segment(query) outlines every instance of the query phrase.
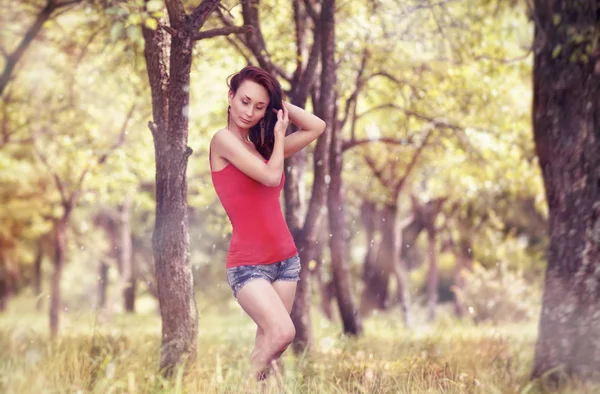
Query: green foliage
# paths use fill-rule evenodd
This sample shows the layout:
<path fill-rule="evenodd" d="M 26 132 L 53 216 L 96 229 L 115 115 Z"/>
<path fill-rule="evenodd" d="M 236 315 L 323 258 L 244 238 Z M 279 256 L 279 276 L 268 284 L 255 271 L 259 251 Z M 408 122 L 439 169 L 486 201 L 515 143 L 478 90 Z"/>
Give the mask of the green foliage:
<path fill-rule="evenodd" d="M 494 269 L 486 269 L 476 263 L 471 272 L 464 272 L 465 285 L 463 289 L 455 289 L 456 294 L 468 311 L 472 319 L 477 323 L 490 322 L 494 323 L 521 322 L 530 321 L 539 315 L 539 307 L 541 303 L 541 294 L 540 289 L 525 281 L 521 274 L 506 270 L 501 263 Z"/>

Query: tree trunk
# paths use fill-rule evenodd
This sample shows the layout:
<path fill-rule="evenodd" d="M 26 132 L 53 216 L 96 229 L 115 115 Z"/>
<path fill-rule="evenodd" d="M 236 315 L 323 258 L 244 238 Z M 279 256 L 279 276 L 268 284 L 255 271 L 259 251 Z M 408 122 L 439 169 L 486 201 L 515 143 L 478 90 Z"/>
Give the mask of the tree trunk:
<path fill-rule="evenodd" d="M 108 278 L 108 274 L 109 266 L 103 258 L 99 263 L 98 274 L 98 308 L 103 308 L 106 306 L 107 296 Z"/>
<path fill-rule="evenodd" d="M 436 308 L 439 297 L 439 284 L 440 280 L 438 264 L 437 265 L 436 240 L 436 233 L 434 228 L 428 228 L 427 235 L 428 233 L 428 251 L 429 261 L 427 285 L 428 303 L 428 319 L 430 322 L 434 320 L 436 315 Z"/>
<path fill-rule="evenodd" d="M 406 219 L 400 219 L 397 210 L 398 195 L 396 195 L 394 201 L 396 201 L 394 208 L 394 214 L 389 216 L 391 228 L 389 230 L 393 237 L 393 241 L 390 248 L 391 258 L 391 264 L 394 276 L 396 280 L 397 288 L 396 297 L 401 309 L 403 322 L 406 327 L 412 327 L 412 319 L 410 307 L 411 303 L 409 284 L 409 280 L 407 272 L 407 264 L 402 255 L 401 249 L 405 242 L 405 230 L 411 227 L 406 224 L 410 220 L 411 226 L 415 221 L 415 215 Z M 397 189 L 399 194 L 401 189 Z"/>
<path fill-rule="evenodd" d="M 36 303 L 36 310 L 40 311 L 43 307 L 42 288 L 42 271 L 43 249 L 43 244 L 41 238 L 38 244 L 38 248 L 34 262 L 34 292 Z"/>
<path fill-rule="evenodd" d="M 198 315 L 194 296 L 193 279 L 189 258 L 189 243 L 187 205 L 187 184 L 186 175 L 188 159 L 193 151 L 187 146 L 190 74 L 193 40 L 188 26 L 171 26 L 180 32 L 171 39 L 169 52 L 169 37 L 163 29 L 151 30 L 144 28 L 145 56 L 152 96 L 154 122 L 150 126 L 154 138 L 156 171 L 156 219 L 152 240 L 162 326 L 162 342 L 160 368 L 166 376 L 172 376 L 176 366 L 184 363 L 188 366 L 195 362 L 197 353 Z M 167 21 L 164 16 L 160 23 L 166 25 Z"/>
<path fill-rule="evenodd" d="M 55 229 L 55 246 L 54 269 L 51 283 L 50 306 L 49 314 L 50 320 L 50 329 L 51 337 L 56 337 L 58 333 L 60 321 L 60 314 L 62 305 L 61 296 L 61 288 L 60 288 L 65 257 L 66 239 L 66 232 L 68 220 L 70 213 L 70 209 L 68 209 L 61 219 L 56 222 Z"/>
<path fill-rule="evenodd" d="M 597 0 L 584 0 L 573 2 L 551 0 L 547 1 L 535 0 L 536 39 L 543 44 L 534 54 L 534 82 L 533 119 L 535 146 L 542 172 L 549 211 L 550 241 L 542 308 L 532 377 L 540 377 L 546 375 L 552 383 L 560 383 L 566 375 L 587 381 L 600 381 L 600 271 L 600 62 L 597 57 L 598 49 L 594 38 L 598 31 Z M 582 43 L 576 40 L 575 34 L 580 35 Z"/>
<path fill-rule="evenodd" d="M 348 249 L 345 219 L 342 178 L 343 160 L 341 128 L 336 127 L 337 117 L 335 93 L 336 75 L 336 66 L 334 57 L 335 49 L 335 0 L 325 0 L 322 4 L 321 18 L 322 34 L 322 68 L 321 91 L 321 106 L 324 112 L 324 120 L 331 129 L 330 178 L 328 197 L 329 229 L 331 234 L 330 243 L 332 274 L 336 297 L 343 325 L 344 333 L 352 335 L 362 335 L 362 323 L 352 296 L 351 277 L 349 270 Z"/>
<path fill-rule="evenodd" d="M 13 278 L 11 272 L 11 264 L 8 257 L 6 252 L 3 249 L 1 244 L 0 247 L 0 312 L 6 311 L 13 289 Z"/>
<path fill-rule="evenodd" d="M 470 235 L 461 234 L 461 239 L 458 247 L 459 249 L 456 254 L 456 261 L 455 282 L 454 286 L 456 289 L 454 298 L 455 312 L 458 317 L 464 317 L 466 313 L 465 307 L 462 302 L 461 297 L 457 295 L 464 289 L 465 283 L 465 279 L 464 272 L 472 270 L 473 263 L 472 258 L 472 247 L 470 239 Z"/>
<path fill-rule="evenodd" d="M 374 203 L 365 200 L 362 205 L 361 210 L 361 218 L 365 231 L 365 236 L 367 244 L 367 250 L 364 258 L 362 279 L 364 284 L 361 296 L 359 309 L 361 316 L 368 316 L 372 310 L 384 309 L 386 295 L 382 295 L 377 289 L 384 285 L 387 293 L 387 280 L 385 285 L 381 282 L 382 274 L 381 270 L 377 266 L 377 256 L 379 252 L 380 242 L 376 240 L 376 231 L 381 218 Z"/>
<path fill-rule="evenodd" d="M 132 196 L 128 195 L 120 209 L 119 232 L 119 265 L 121 278 L 121 282 L 124 302 L 124 310 L 127 312 L 134 312 L 135 300 L 135 293 L 134 262 L 132 255 L 131 213 Z"/>
<path fill-rule="evenodd" d="M 328 233 L 325 225 L 323 224 L 320 238 L 317 242 L 317 248 L 314 259 L 316 263 L 313 275 L 317 280 L 321 297 L 321 308 L 324 315 L 329 321 L 333 321 L 333 313 L 331 305 L 332 300 L 335 296 L 332 286 L 332 282 L 325 280 L 323 276 L 324 268 L 323 250 L 326 245 L 327 234 L 323 235 L 324 233 Z"/>
<path fill-rule="evenodd" d="M 308 351 L 312 343 L 312 328 L 310 312 L 310 303 L 311 288 L 309 264 L 315 255 L 320 230 L 324 219 L 323 210 L 326 201 L 327 191 L 327 183 L 326 178 L 329 173 L 329 149 L 331 137 L 331 124 L 328 123 L 325 132 L 318 138 L 313 155 L 314 178 L 311 196 L 302 229 L 298 234 L 296 242 L 300 257 L 302 266 L 296 294 L 291 316 L 296 329 L 296 333 L 293 343 L 293 349 L 296 354 Z M 317 44 L 312 46 L 311 55 L 307 68 L 297 86 L 296 100 L 305 100 L 308 96 L 308 89 L 302 89 L 303 86 L 312 86 L 314 70 L 319 59 L 318 50 L 321 49 L 322 58 L 325 40 L 322 33 L 323 26 L 319 24 L 315 29 L 314 39 Z M 313 99 L 316 115 L 325 120 L 325 109 L 321 101 L 317 102 Z M 301 208 L 297 205 L 289 205 L 285 209 L 296 211 Z"/>
<path fill-rule="evenodd" d="M 395 216 L 396 208 L 392 206 L 386 206 L 379 218 L 381 227 L 381 240 L 376 251 L 370 247 L 365 258 L 365 263 L 363 275 L 364 283 L 363 293 L 362 291 L 360 308 L 362 316 L 367 316 L 374 310 L 384 310 L 386 307 L 386 301 L 388 297 L 389 277 L 393 271 L 392 267 L 394 234 L 393 225 L 393 220 L 388 219 Z M 371 240 L 373 243 L 374 229 L 366 232 L 371 234 Z M 375 216 L 373 214 L 371 221 Z"/>

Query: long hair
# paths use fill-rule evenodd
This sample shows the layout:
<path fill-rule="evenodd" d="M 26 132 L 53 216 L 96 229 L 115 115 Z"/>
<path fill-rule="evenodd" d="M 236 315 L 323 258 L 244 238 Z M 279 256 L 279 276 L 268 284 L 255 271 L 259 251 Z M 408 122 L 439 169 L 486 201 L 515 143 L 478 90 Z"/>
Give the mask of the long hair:
<path fill-rule="evenodd" d="M 246 66 L 237 73 L 231 76 L 228 85 L 234 96 L 242 82 L 249 80 L 254 82 L 264 87 L 267 91 L 269 98 L 269 103 L 265 112 L 264 118 L 251 128 L 249 132 L 249 139 L 255 146 L 257 150 L 264 158 L 268 160 L 272 153 L 274 145 L 274 127 L 277 121 L 277 115 L 272 109 L 280 110 L 283 97 L 283 92 L 280 84 L 271 74 L 260 68 L 253 66 Z"/>

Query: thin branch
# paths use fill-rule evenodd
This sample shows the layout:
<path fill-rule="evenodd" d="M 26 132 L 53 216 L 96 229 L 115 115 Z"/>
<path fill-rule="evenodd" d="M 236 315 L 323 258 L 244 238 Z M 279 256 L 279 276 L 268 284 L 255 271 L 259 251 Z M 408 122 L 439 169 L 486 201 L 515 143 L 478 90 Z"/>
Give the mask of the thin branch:
<path fill-rule="evenodd" d="M 68 0 L 62 2 L 56 3 L 55 9 L 57 9 L 70 6 L 71 5 L 77 4 L 82 2 L 82 0 Z"/>
<path fill-rule="evenodd" d="M 478 61 L 483 59 L 498 62 L 504 64 L 510 64 L 516 62 L 518 62 L 524 60 L 533 52 L 534 46 L 533 44 L 527 51 L 526 53 L 520 56 L 514 58 L 508 59 L 500 58 L 487 55 L 480 55 L 474 56 L 474 60 Z"/>
<path fill-rule="evenodd" d="M 385 168 L 385 165 L 382 169 L 378 169 L 377 166 L 369 154 L 363 156 L 367 164 L 375 176 L 385 187 L 390 188 L 391 188 L 391 185 L 390 185 L 388 180 L 384 178 L 383 172 L 383 168 Z"/>
<path fill-rule="evenodd" d="M 221 8 L 225 7 L 221 7 L 217 9 L 217 13 L 219 17 L 219 18 L 223 23 L 224 25 L 228 27 L 232 27 L 236 26 L 233 20 L 233 17 L 229 11 L 228 9 L 227 11 L 228 15 L 226 15 L 222 12 Z M 243 36 L 237 36 L 237 39 L 241 42 L 247 47 L 249 48 L 246 38 Z"/>
<path fill-rule="evenodd" d="M 98 158 L 97 164 L 103 164 L 106 160 L 109 154 L 118 148 L 124 143 L 127 130 L 127 126 L 129 122 L 133 115 L 136 105 L 134 102 L 130 108 L 123 123 L 121 127 L 120 133 L 118 138 L 111 148 Z M 82 172 L 77 183 L 77 187 L 76 190 L 80 190 L 82 186 L 84 179 L 88 172 L 90 168 L 90 164 L 88 164 Z"/>
<path fill-rule="evenodd" d="M 357 75 L 355 85 L 355 89 L 346 102 L 345 107 L 344 113 L 344 117 L 339 121 L 339 129 L 343 128 L 349 116 L 351 106 L 354 107 L 353 121 L 355 124 L 356 118 L 355 114 L 356 108 L 356 104 L 358 96 L 365 82 L 363 76 L 367 61 L 369 56 L 368 43 L 365 43 L 365 47 L 361 59 L 361 63 Z M 354 124 L 352 129 L 352 140 L 354 137 Z"/>
<path fill-rule="evenodd" d="M 357 116 L 358 119 L 371 113 L 379 110 L 386 109 L 392 109 L 397 110 L 404 113 L 408 116 L 412 116 L 419 119 L 429 122 L 435 122 L 439 126 L 456 130 L 463 130 L 464 128 L 458 125 L 453 124 L 437 118 L 419 113 L 414 111 L 408 110 L 398 105 L 389 103 L 373 107 L 358 115 Z"/>
<path fill-rule="evenodd" d="M 358 146 L 370 143 L 383 143 L 391 145 L 407 145 L 411 143 L 411 141 L 398 139 L 387 137 L 380 137 L 382 138 L 370 139 L 356 139 L 344 141 L 342 145 L 342 150 L 343 152 Z"/>
<path fill-rule="evenodd" d="M 242 4 L 242 12 L 244 24 L 254 27 L 251 31 L 246 34 L 246 45 L 252 52 L 261 67 L 272 74 L 276 74 L 288 81 L 292 80 L 293 76 L 280 67 L 273 63 L 267 50 L 266 45 L 260 26 L 258 12 L 258 3 L 255 1 L 244 1 Z"/>
<path fill-rule="evenodd" d="M 62 181 L 58 175 L 50 165 L 47 160 L 45 156 L 37 147 L 34 139 L 34 145 L 33 143 L 34 150 L 44 165 L 52 176 L 55 182 L 57 188 L 61 197 L 62 204 L 64 204 L 68 201 Z"/>
<path fill-rule="evenodd" d="M 210 38 L 217 36 L 226 36 L 232 34 L 244 34 L 249 32 L 252 30 L 252 26 L 246 25 L 241 26 L 231 26 L 213 29 L 196 33 L 193 37 L 195 41 Z"/>
<path fill-rule="evenodd" d="M 203 0 L 201 4 L 196 7 L 193 11 L 190 17 L 191 23 L 191 31 L 196 31 L 200 30 L 212 12 L 216 10 L 219 6 L 221 0 Z M 180 0 L 177 1 L 180 2 Z"/>
<path fill-rule="evenodd" d="M 400 179 L 396 185 L 395 192 L 398 193 L 403 187 L 406 180 L 412 171 L 414 169 L 418 159 L 426 146 L 427 146 L 429 138 L 432 134 L 432 130 L 435 126 L 435 123 L 430 123 L 425 127 L 425 131 L 426 135 L 423 141 L 411 159 L 411 160 L 407 166 L 403 175 Z"/>
<path fill-rule="evenodd" d="M 226 39 L 230 45 L 232 45 L 241 56 L 245 59 L 247 64 L 252 64 L 252 60 L 250 58 L 244 51 L 236 41 L 236 40 L 231 38 L 228 36 L 226 36 Z"/>

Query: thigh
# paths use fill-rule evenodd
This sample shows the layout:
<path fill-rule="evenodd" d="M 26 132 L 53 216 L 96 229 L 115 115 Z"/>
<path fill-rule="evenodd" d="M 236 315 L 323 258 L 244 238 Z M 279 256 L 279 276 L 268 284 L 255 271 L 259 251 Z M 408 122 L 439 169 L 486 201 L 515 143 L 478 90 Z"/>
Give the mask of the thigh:
<path fill-rule="evenodd" d="M 238 291 L 237 296 L 238 302 L 244 310 L 255 322 L 260 328 L 266 331 L 278 329 L 292 324 L 288 310 L 273 285 L 266 280 L 258 279 L 249 282 Z"/>
<path fill-rule="evenodd" d="M 285 307 L 289 315 L 290 314 L 294 302 L 297 285 L 297 281 L 286 281 L 280 280 L 272 283 L 272 285 Z"/>

